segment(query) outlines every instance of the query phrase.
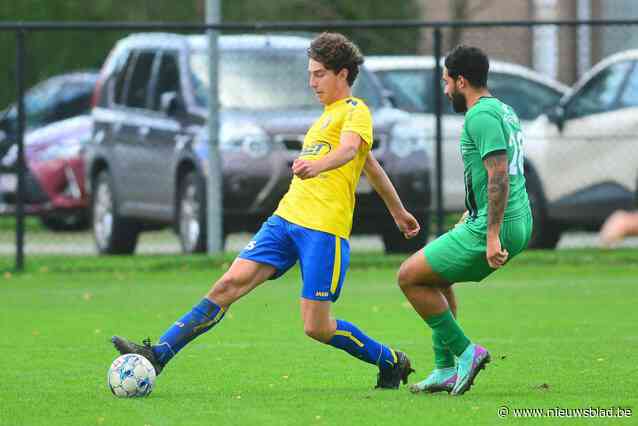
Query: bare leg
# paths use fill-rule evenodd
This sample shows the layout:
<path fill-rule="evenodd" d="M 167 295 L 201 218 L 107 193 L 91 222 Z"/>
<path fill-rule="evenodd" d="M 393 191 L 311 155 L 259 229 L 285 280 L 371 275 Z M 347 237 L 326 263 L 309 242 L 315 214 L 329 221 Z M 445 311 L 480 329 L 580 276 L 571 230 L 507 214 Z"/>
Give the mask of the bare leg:
<path fill-rule="evenodd" d="M 403 262 L 398 273 L 398 282 L 402 291 L 420 316 L 424 319 L 434 315 L 438 315 L 446 311 L 448 308 L 456 310 L 456 300 L 453 292 L 450 287 L 452 285 L 434 272 L 421 251 L 419 251 Z M 448 301 L 448 298 L 453 302 L 451 307 Z"/>
<path fill-rule="evenodd" d="M 229 269 L 213 286 L 205 297 L 225 310 L 226 310 L 236 301 L 270 278 L 276 272 L 275 268 L 271 266 L 240 258 L 236 258 Z"/>

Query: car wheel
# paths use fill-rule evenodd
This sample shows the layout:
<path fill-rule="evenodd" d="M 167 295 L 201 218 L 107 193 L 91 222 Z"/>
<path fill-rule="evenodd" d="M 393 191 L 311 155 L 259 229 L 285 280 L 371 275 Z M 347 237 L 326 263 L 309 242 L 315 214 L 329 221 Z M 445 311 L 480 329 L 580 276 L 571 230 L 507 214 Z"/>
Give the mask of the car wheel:
<path fill-rule="evenodd" d="M 414 253 L 424 247 L 428 240 L 430 225 L 430 218 L 428 214 L 423 221 L 419 221 L 421 228 L 420 233 L 415 237 L 411 239 L 405 239 L 401 232 L 395 227 L 393 227 L 383 231 L 382 237 L 385 248 L 385 252 L 389 254 L 395 253 L 399 253 L 403 254 L 408 253 Z"/>
<path fill-rule="evenodd" d="M 132 220 L 120 216 L 117 211 L 117 202 L 112 183 L 111 178 L 108 172 L 103 171 L 96 177 L 91 204 L 92 210 L 92 224 L 94 237 L 97 249 L 100 254 L 132 254 L 135 250 L 140 230 L 139 224 Z"/>
<path fill-rule="evenodd" d="M 180 182 L 178 195 L 177 230 L 183 253 L 198 253 L 205 252 L 207 247 L 206 201 L 204 180 L 194 172 L 189 172 Z"/>
<path fill-rule="evenodd" d="M 40 217 L 40 221 L 43 226 L 52 231 L 58 232 L 73 231 L 81 231 L 86 230 L 89 226 L 89 218 L 87 212 L 83 211 L 64 215 L 59 214 L 55 215 L 45 215 Z"/>
<path fill-rule="evenodd" d="M 561 235 L 561 230 L 559 226 L 551 221 L 547 216 L 546 211 L 545 202 L 540 183 L 534 174 L 526 174 L 526 186 L 532 212 L 533 223 L 532 234 L 527 248 L 540 249 L 552 249 L 556 247 Z"/>

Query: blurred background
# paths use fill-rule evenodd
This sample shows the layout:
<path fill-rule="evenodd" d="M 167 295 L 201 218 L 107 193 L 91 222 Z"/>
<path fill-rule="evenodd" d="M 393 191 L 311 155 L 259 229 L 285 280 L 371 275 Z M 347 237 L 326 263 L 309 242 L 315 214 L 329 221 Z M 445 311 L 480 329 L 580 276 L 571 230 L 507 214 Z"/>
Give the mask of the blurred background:
<path fill-rule="evenodd" d="M 535 215 L 535 249 L 599 246 L 597 230 L 613 210 L 634 208 L 638 175 L 638 50 L 638 12 L 638 2 L 627 0 L 510 0 L 505 7 L 497 0 L 328 1 L 284 0 L 265 2 L 221 0 L 222 23 L 363 21 L 374 20 L 396 21 L 390 28 L 339 29 L 357 43 L 367 58 L 365 71 L 355 87 L 355 94 L 367 100 L 375 115 L 375 149 L 409 206 L 417 212 L 426 232 L 419 245 L 437 234 L 436 135 L 436 83 L 434 69 L 435 29 L 408 24 L 417 21 L 457 22 L 492 21 L 493 25 L 477 27 L 441 26 L 440 35 L 442 54 L 461 42 L 482 47 L 493 62 L 489 84 L 493 94 L 512 106 L 521 118 L 525 134 L 525 172 Z M 196 78 L 162 90 L 156 80 L 176 81 L 202 72 L 192 53 L 199 42 L 191 40 L 188 53 L 175 50 L 175 68 L 165 65 L 153 36 L 131 47 L 108 77 L 98 76 L 115 44 L 135 32 L 113 30 L 57 30 L 26 33 L 25 104 L 26 109 L 27 213 L 26 253 L 80 254 L 113 253 L 171 253 L 201 251 L 202 222 L 197 220 L 203 205 L 196 157 L 192 165 L 192 195 L 177 157 L 171 159 L 169 169 L 153 144 L 153 122 L 172 123 L 182 129 L 205 126 L 205 117 L 198 113 Z M 239 251 L 285 189 L 290 176 L 277 168 L 298 153 L 304 130 L 321 111 L 321 107 L 286 94 L 286 88 L 311 97 L 305 81 L 304 44 L 323 28 L 305 32 L 258 31 L 247 58 L 237 53 L 242 42 L 230 38 L 247 32 L 222 31 L 227 40 L 220 61 L 220 94 L 223 130 L 230 136 L 223 142 L 226 251 Z M 98 22 L 172 22 L 205 23 L 205 0 L 136 0 L 122 1 L 25 0 L 0 4 L 1 21 Z M 127 173 L 117 172 L 115 166 L 106 167 L 111 199 L 109 214 L 97 217 L 95 192 L 100 175 L 96 136 L 109 138 L 110 114 L 121 114 L 120 123 L 152 129 Z M 443 228 L 452 226 L 464 209 L 463 177 L 457 145 L 463 117 L 452 114 L 444 98 L 441 103 Z M 408 252 L 418 247 L 398 241 L 384 222 L 383 207 L 363 181 L 357 190 L 362 201 L 355 221 L 354 250 Z M 0 93 L 2 165 L 15 165 L 16 33 L 0 30 L 0 65 L 6 84 Z M 0 254 L 15 254 L 15 175 L 8 172 L 0 175 Z M 146 73 L 143 104 L 131 105 L 125 99 L 141 67 L 143 50 L 150 52 Z M 151 198 L 155 165 L 173 176 L 168 201 Z M 107 234 L 107 243 L 95 245 L 96 234 L 119 231 L 97 227 L 117 220 L 128 225 L 118 238 L 134 238 L 136 243 L 113 244 L 114 235 Z M 534 25 L 534 21 L 636 19 L 623 25 Z M 263 179 L 246 171 L 246 161 L 263 166 Z M 184 143 L 197 155 L 198 129 Z M 519 26 L 499 25 L 498 21 L 521 21 Z M 266 58 L 256 53 L 267 47 L 273 49 Z M 266 93 L 257 93 L 255 86 L 273 88 Z M 137 193 L 125 194 L 126 186 L 137 188 Z M 638 245 L 636 239 L 626 239 L 623 245 Z M 282 175 L 276 183 L 266 175 Z M 103 161 L 121 162 L 115 155 Z M 287 127 L 275 121 L 288 119 Z M 240 93 L 246 102 L 236 102 Z"/>

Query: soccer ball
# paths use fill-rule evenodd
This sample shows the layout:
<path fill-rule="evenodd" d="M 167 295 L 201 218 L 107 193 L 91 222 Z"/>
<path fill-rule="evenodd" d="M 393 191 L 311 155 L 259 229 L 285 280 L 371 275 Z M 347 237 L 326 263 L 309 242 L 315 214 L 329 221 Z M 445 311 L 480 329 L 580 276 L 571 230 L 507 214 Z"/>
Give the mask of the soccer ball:
<path fill-rule="evenodd" d="M 143 356 L 136 354 L 126 354 L 120 356 L 114 360 L 109 369 L 107 377 L 109 387 L 114 395 L 118 397 L 141 397 L 148 396 L 151 392 L 155 383 L 156 375 L 155 370 L 151 363 Z"/>

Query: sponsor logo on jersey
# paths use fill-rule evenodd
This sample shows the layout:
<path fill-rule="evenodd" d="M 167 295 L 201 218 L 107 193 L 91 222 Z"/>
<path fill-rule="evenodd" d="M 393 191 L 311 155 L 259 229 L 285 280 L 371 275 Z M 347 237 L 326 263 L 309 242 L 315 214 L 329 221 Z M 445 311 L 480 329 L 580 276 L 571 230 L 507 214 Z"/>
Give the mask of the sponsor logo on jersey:
<path fill-rule="evenodd" d="M 328 142 L 322 141 L 315 141 L 317 142 L 312 142 L 304 146 L 300 154 L 300 157 L 309 156 L 322 156 L 328 154 L 331 150 L 331 146 Z"/>
<path fill-rule="evenodd" d="M 323 122 L 321 126 L 321 129 L 324 129 L 328 127 L 332 120 L 332 117 L 330 116 L 328 116 Z"/>

